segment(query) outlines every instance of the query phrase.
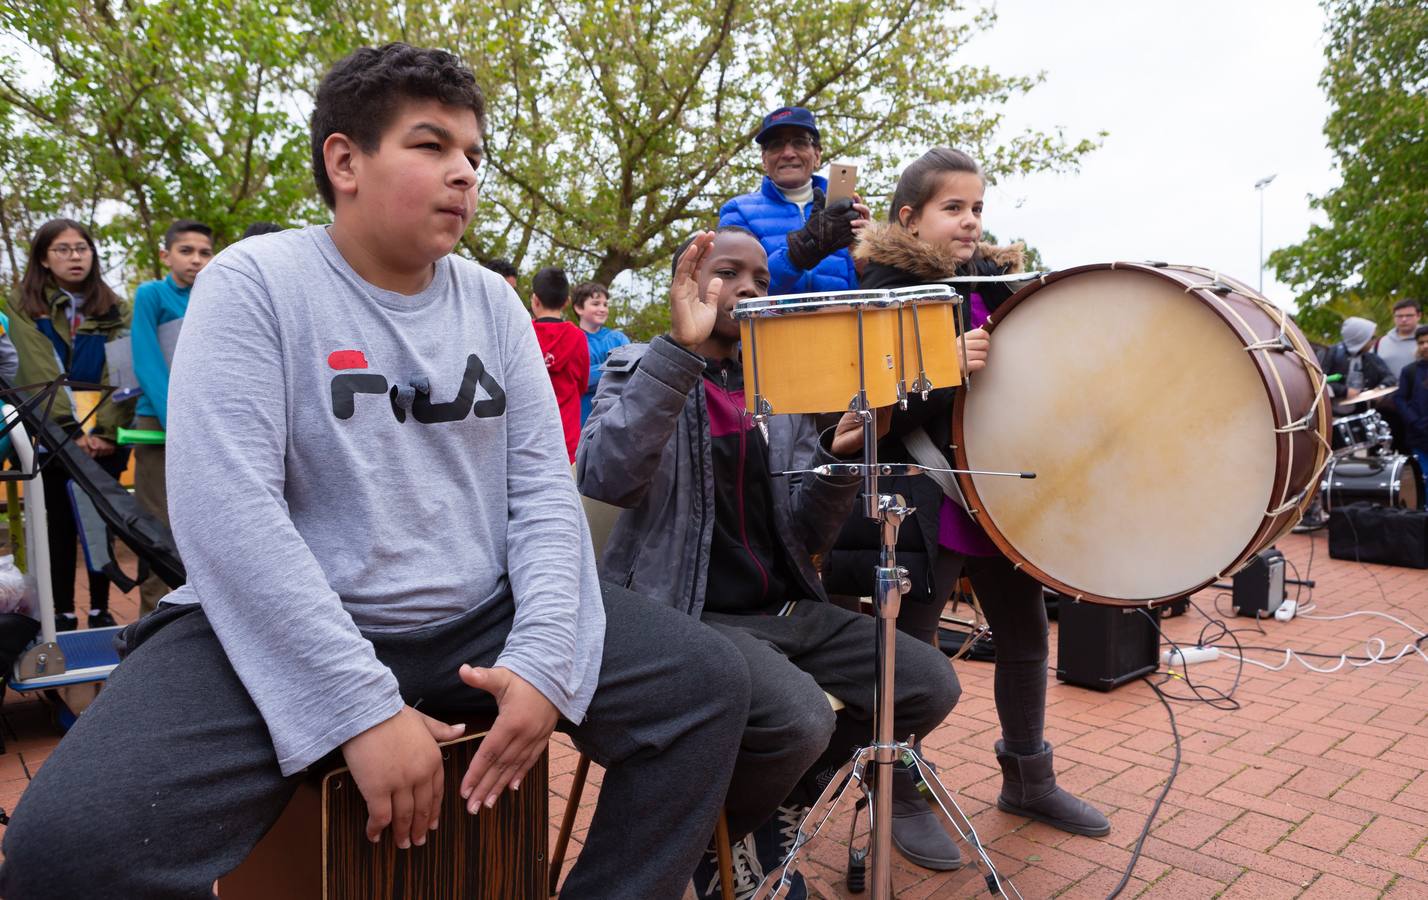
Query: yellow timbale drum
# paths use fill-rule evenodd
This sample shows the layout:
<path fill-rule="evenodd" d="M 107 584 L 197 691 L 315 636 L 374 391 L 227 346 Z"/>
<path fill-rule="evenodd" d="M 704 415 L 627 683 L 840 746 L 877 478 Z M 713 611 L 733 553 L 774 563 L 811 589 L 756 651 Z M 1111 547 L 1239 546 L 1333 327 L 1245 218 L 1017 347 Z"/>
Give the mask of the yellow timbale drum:
<path fill-rule="evenodd" d="M 909 391 L 953 386 L 962 382 L 955 342 L 955 309 L 961 298 L 945 285 L 895 291 L 851 291 L 788 295 L 739 302 L 732 315 L 740 324 L 747 409 L 754 414 L 832 413 L 854 408 L 863 390 L 868 408 L 892 405 Z"/>

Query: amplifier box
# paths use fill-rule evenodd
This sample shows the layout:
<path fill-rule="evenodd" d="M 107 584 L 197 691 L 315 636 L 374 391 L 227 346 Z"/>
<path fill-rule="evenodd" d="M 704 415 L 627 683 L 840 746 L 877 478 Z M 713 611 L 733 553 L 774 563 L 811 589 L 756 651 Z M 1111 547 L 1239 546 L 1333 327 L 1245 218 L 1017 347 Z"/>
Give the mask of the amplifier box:
<path fill-rule="evenodd" d="M 1148 615 L 1139 608 L 1126 608 L 1073 601 L 1062 594 L 1058 606 L 1058 630 L 1057 679 L 1066 683 L 1104 691 L 1157 670 L 1159 665 L 1159 635 L 1154 618 L 1158 614 L 1152 610 Z"/>
<path fill-rule="evenodd" d="M 1262 618 L 1272 616 L 1286 598 L 1285 557 L 1276 548 L 1270 547 L 1260 552 L 1242 569 L 1233 576 L 1232 589 L 1232 603 L 1239 616 Z"/>

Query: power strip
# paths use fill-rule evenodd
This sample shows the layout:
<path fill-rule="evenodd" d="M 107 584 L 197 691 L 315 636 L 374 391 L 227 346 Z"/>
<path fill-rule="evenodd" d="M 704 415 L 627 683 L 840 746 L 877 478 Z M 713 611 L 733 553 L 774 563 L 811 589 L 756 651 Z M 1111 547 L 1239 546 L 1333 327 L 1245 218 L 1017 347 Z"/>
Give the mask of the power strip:
<path fill-rule="evenodd" d="M 1167 650 L 1162 655 L 1162 662 L 1168 665 L 1182 667 L 1195 663 L 1216 660 L 1219 655 L 1219 648 L 1215 647 L 1186 647 L 1175 650 Z"/>

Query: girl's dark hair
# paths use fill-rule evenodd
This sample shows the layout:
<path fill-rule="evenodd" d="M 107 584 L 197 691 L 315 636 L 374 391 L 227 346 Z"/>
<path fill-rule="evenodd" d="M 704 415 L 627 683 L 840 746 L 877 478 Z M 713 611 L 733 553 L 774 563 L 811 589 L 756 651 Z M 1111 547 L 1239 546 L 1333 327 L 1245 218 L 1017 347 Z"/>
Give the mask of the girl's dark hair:
<path fill-rule="evenodd" d="M 891 201 L 888 220 L 901 228 L 900 211 L 904 206 L 918 210 L 931 199 L 938 189 L 944 176 L 953 173 L 969 173 L 985 179 L 976 161 L 968 154 L 951 148 L 937 147 L 928 151 L 907 167 L 900 177 Z"/>
<path fill-rule="evenodd" d="M 362 47 L 333 65 L 318 87 L 310 126 L 313 174 L 320 196 L 329 207 L 335 207 L 335 194 L 326 170 L 322 145 L 334 133 L 347 134 L 366 154 L 377 151 L 382 135 L 397 114 L 401 100 L 435 100 L 445 105 L 467 108 L 474 113 L 483 132 L 485 127 L 485 100 L 472 72 L 459 57 L 441 50 L 414 47 L 399 41 L 378 48 Z"/>
<path fill-rule="evenodd" d="M 572 293 L 572 305 L 577 309 L 581 309 L 586 301 L 595 295 L 600 294 L 609 297 L 609 290 L 604 284 L 592 281 L 587 281 L 576 286 Z"/>
<path fill-rule="evenodd" d="M 81 297 L 79 312 L 88 318 L 107 315 L 120 300 L 101 278 L 97 247 L 88 229 L 77 221 L 66 218 L 57 218 L 47 222 L 38 229 L 31 243 L 26 268 L 19 287 L 20 308 L 31 318 L 47 317 L 50 313 L 49 296 L 59 285 L 49 270 L 42 264 L 55 240 L 66 230 L 75 229 L 83 238 L 90 248 L 91 266 L 78 291 Z"/>

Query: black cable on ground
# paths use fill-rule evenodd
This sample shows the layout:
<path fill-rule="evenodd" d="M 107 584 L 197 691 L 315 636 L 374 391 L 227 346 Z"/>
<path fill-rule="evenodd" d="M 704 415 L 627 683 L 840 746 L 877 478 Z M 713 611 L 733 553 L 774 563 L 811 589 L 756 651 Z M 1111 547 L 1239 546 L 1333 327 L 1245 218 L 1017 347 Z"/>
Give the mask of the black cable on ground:
<path fill-rule="evenodd" d="M 1106 900 L 1115 900 L 1128 883 L 1142 852 L 1143 845 L 1149 834 L 1152 825 L 1178 774 L 1182 753 L 1181 739 L 1178 729 L 1175 716 L 1167 695 L 1162 692 L 1160 685 L 1152 681 L 1149 676 L 1143 676 L 1142 680 L 1153 690 L 1166 709 L 1174 739 L 1175 755 L 1170 773 L 1164 787 L 1147 817 L 1145 824 L 1136 843 L 1130 859 L 1121 879 L 1107 896 Z"/>

